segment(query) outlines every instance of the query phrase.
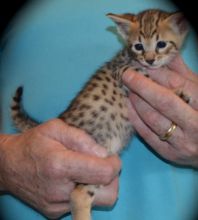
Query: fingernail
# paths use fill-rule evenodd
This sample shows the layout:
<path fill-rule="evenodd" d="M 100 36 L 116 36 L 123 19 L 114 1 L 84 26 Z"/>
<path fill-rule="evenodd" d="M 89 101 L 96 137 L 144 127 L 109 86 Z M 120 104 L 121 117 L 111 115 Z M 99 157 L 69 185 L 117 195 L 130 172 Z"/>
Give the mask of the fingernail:
<path fill-rule="evenodd" d="M 129 69 L 127 69 L 124 73 L 122 77 L 123 81 L 126 83 L 130 82 L 133 78 L 135 74 L 133 70 Z"/>

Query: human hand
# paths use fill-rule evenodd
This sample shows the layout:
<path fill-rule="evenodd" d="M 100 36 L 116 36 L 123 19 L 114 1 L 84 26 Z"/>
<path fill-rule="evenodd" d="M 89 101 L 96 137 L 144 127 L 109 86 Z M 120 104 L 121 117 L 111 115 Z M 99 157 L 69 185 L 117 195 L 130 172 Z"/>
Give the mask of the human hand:
<path fill-rule="evenodd" d="M 126 71 L 123 76 L 123 80 L 126 85 L 131 91 L 130 96 L 130 119 L 135 129 L 152 148 L 162 157 L 174 163 L 181 165 L 185 165 L 194 167 L 198 167 L 198 89 L 198 76 L 191 71 L 183 62 L 181 57 L 177 56 L 170 64 L 167 68 L 162 68 L 148 71 L 149 75 L 151 79 L 147 78 L 141 74 L 131 70 Z M 176 129 L 172 132 L 170 137 L 166 141 L 162 141 L 160 137 L 163 137 L 171 126 L 172 122 L 177 125 Z M 178 91 L 183 96 L 189 97 L 189 103 L 184 102 L 181 98 L 176 95 L 174 91 Z"/>
<path fill-rule="evenodd" d="M 29 204 L 49 218 L 57 218 L 70 211 L 70 194 L 73 190 L 76 182 L 89 184 L 104 185 L 99 191 L 94 202 L 95 205 L 112 205 L 115 201 L 117 197 L 118 185 L 118 180 L 117 176 L 120 169 L 120 161 L 117 156 L 105 158 L 107 154 L 106 150 L 99 146 L 83 131 L 67 125 L 59 119 L 55 119 L 40 125 L 21 134 L 13 135 L 0 135 L 0 188 L 13 194 Z"/>

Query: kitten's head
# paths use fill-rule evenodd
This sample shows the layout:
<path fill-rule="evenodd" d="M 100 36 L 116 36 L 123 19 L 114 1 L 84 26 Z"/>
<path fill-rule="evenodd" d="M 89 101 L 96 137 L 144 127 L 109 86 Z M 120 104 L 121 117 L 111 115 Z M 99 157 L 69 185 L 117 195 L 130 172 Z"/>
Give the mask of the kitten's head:
<path fill-rule="evenodd" d="M 117 25 L 118 31 L 123 38 L 126 42 L 133 56 L 137 62 L 139 62 L 141 66 L 148 68 L 157 68 L 168 63 L 175 55 L 181 47 L 188 31 L 188 26 L 187 22 L 181 12 L 170 13 L 159 10 L 153 10 L 144 11 L 136 15 L 134 14 L 124 14 L 120 15 L 112 14 L 111 13 L 106 16 L 110 17 Z"/>

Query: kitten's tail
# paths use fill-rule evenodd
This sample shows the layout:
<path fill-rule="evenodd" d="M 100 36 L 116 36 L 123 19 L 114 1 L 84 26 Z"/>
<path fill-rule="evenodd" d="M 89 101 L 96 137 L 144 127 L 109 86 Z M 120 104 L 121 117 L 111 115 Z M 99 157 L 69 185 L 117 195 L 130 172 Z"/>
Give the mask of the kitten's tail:
<path fill-rule="evenodd" d="M 39 123 L 37 122 L 28 115 L 24 110 L 22 106 L 21 100 L 22 102 L 23 87 L 18 87 L 13 98 L 11 108 L 11 113 L 12 119 L 14 124 L 17 129 L 17 130 L 21 131 L 25 131 L 38 125 Z"/>

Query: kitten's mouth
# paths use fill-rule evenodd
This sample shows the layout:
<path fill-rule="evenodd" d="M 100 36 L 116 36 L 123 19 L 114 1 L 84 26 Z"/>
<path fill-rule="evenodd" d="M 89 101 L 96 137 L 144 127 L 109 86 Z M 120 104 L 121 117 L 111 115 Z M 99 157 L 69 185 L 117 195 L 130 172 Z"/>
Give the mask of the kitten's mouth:
<path fill-rule="evenodd" d="M 137 59 L 137 63 L 141 66 L 139 67 L 145 69 L 151 69 L 149 70 L 156 69 L 157 69 L 161 67 L 163 65 L 155 64 L 150 65 L 144 62 L 138 61 Z"/>
<path fill-rule="evenodd" d="M 160 65 L 151 65 L 140 63 L 143 68 L 150 69 L 156 69 L 160 67 Z"/>

